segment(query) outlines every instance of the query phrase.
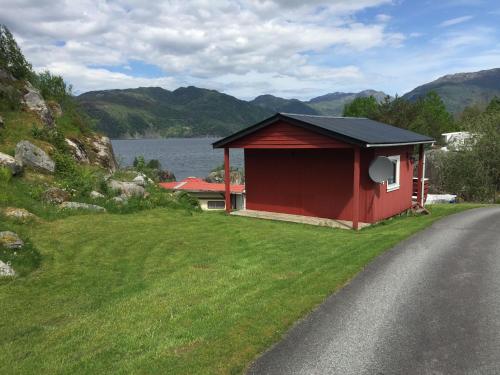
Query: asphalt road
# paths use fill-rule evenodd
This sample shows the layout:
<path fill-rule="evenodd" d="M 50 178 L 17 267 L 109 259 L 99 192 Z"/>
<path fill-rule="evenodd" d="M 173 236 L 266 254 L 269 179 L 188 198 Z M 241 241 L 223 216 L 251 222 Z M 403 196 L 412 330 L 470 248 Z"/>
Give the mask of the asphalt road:
<path fill-rule="evenodd" d="M 317 309 L 291 329 L 285 338 L 253 363 L 248 374 L 308 374 L 357 374 L 500 374 L 500 206 L 471 210 L 443 219 L 377 258 L 348 285 L 339 292 L 331 296 Z"/>

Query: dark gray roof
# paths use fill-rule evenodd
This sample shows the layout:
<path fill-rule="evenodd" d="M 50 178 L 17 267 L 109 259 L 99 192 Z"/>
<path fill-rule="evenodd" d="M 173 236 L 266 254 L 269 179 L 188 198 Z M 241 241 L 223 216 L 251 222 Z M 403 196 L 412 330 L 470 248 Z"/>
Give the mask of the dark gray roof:
<path fill-rule="evenodd" d="M 433 143 L 434 139 L 414 132 L 365 118 L 320 116 L 284 113 L 277 113 L 277 114 L 259 123 L 242 130 L 218 141 L 213 144 L 214 148 L 224 147 L 224 145 L 258 130 L 279 120 L 283 120 L 288 122 L 345 142 L 358 145 L 364 147 L 378 147 L 386 145 L 393 145 Z"/>

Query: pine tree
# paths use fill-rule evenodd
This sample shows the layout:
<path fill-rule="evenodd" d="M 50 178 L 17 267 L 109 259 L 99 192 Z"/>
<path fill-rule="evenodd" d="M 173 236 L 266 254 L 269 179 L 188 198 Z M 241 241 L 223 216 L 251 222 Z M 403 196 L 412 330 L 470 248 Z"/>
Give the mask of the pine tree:
<path fill-rule="evenodd" d="M 33 73 L 31 64 L 27 62 L 22 52 L 9 29 L 4 25 L 0 23 L 0 68 L 8 71 L 17 79 L 29 79 L 32 77 Z"/>

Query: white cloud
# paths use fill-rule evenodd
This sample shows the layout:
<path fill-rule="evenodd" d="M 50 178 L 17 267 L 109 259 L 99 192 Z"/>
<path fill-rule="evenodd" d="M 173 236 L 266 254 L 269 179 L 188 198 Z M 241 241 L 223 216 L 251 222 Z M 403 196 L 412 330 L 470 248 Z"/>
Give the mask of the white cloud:
<path fill-rule="evenodd" d="M 448 27 L 466 22 L 472 19 L 474 17 L 471 15 L 466 15 L 468 16 L 464 16 L 450 19 L 444 21 L 439 24 L 440 27 Z"/>
<path fill-rule="evenodd" d="M 390 15 L 384 14 L 379 14 L 377 15 L 376 15 L 375 19 L 380 22 L 385 23 L 391 20 L 392 17 Z"/>
<path fill-rule="evenodd" d="M 32 0 L 12 1 L 0 0 L 0 23 L 5 23 L 13 30 L 27 56 L 37 69 L 52 69 L 61 74 L 80 91 L 101 88 L 126 87 L 126 85 L 161 84 L 170 87 L 176 83 L 199 83 L 222 82 L 222 77 L 247 77 L 253 74 L 259 77 L 288 77 L 272 81 L 281 84 L 288 79 L 312 87 L 321 81 L 337 83 L 340 72 L 360 71 L 351 64 L 334 63 L 330 66 L 318 65 L 311 56 L 317 54 L 329 54 L 333 50 L 354 53 L 381 47 L 400 45 L 405 38 L 402 34 L 386 30 L 384 23 L 389 17 L 381 14 L 373 24 L 356 22 L 355 12 L 393 2 L 389 0 L 343 0 L 327 1 L 315 0 L 308 2 L 296 0 L 178 0 L 151 2 L 135 0 L 82 0 L 77 2 Z M 104 68 L 106 66 L 127 66 L 131 60 L 137 60 L 160 67 L 165 73 L 165 77 L 156 79 L 135 78 L 133 70 L 128 69 L 126 73 L 115 73 Z M 243 80 L 234 79 L 243 86 Z"/>

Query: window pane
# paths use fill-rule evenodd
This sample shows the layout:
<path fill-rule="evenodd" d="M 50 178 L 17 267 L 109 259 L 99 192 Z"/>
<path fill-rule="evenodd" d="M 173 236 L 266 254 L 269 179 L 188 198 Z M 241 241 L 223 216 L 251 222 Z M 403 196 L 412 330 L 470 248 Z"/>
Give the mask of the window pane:
<path fill-rule="evenodd" d="M 225 207 L 225 202 L 223 201 L 208 201 L 207 204 L 208 209 L 224 209 Z"/>
<path fill-rule="evenodd" d="M 397 164 L 397 161 L 395 160 L 392 161 L 393 166 L 392 170 L 392 174 L 389 178 L 388 180 L 388 184 L 392 184 L 396 183 Z"/>

